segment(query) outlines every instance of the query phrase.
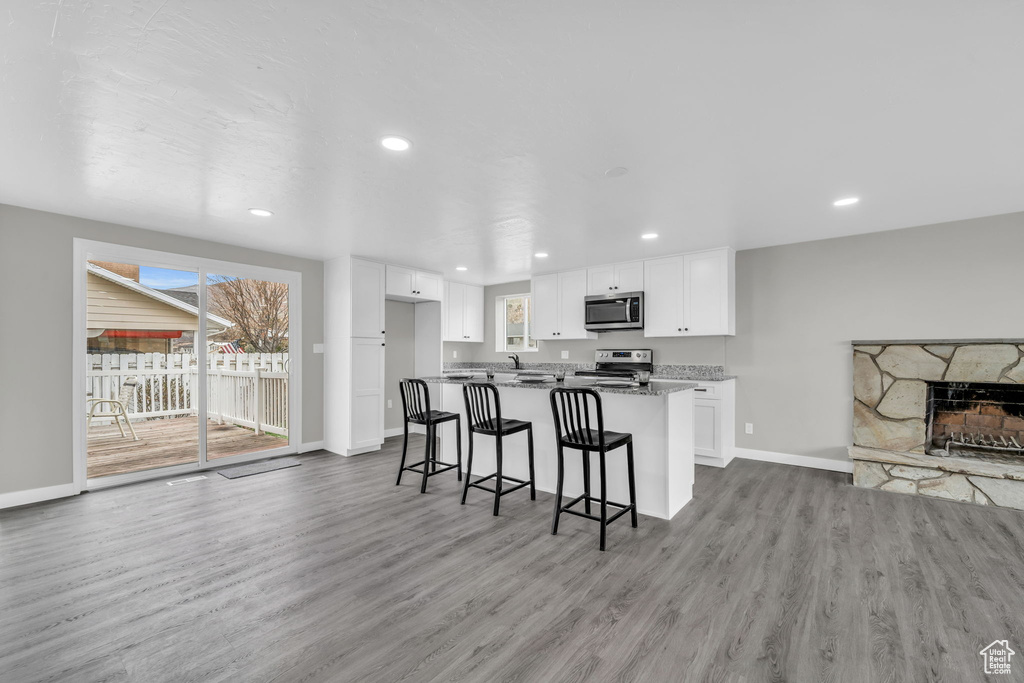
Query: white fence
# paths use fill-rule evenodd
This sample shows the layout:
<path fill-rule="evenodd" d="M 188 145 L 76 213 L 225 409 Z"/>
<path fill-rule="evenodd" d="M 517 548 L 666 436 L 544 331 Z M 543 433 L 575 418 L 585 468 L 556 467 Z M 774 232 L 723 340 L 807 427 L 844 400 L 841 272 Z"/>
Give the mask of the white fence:
<path fill-rule="evenodd" d="M 256 433 L 269 432 L 286 436 L 288 432 L 288 353 L 271 354 L 208 354 L 208 383 L 207 418 L 222 423 L 236 424 L 254 429 Z M 131 419 L 140 419 L 198 415 L 198 358 L 191 354 L 89 354 L 87 364 L 87 392 L 90 398 L 117 398 L 126 377 L 137 377 L 138 385 L 126 408 Z"/>

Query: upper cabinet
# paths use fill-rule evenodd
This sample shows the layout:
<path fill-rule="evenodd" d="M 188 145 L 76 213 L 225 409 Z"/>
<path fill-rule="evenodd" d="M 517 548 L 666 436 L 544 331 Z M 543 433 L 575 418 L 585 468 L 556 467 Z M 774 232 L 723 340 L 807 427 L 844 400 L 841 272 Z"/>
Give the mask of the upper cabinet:
<path fill-rule="evenodd" d="M 598 334 L 585 330 L 585 318 L 584 299 L 588 291 L 588 270 L 576 270 L 534 277 L 531 282 L 531 336 L 537 340 L 596 339 Z"/>
<path fill-rule="evenodd" d="M 588 268 L 588 284 L 587 291 L 588 295 L 597 295 L 620 292 L 644 291 L 644 263 L 640 261 Z"/>
<path fill-rule="evenodd" d="M 386 270 L 386 286 L 385 290 L 387 297 L 398 300 L 413 302 L 424 301 L 442 301 L 443 279 L 440 274 L 425 272 L 399 266 L 387 265 Z"/>
<path fill-rule="evenodd" d="M 730 247 L 645 261 L 645 337 L 735 335 L 735 253 Z"/>
<path fill-rule="evenodd" d="M 444 308 L 445 312 L 444 331 L 444 341 L 471 342 L 483 342 L 483 332 L 484 292 L 483 287 L 452 282 L 445 282 Z"/>
<path fill-rule="evenodd" d="M 352 308 L 351 337 L 362 338 L 383 338 L 385 334 L 385 264 L 353 258 L 351 262 L 351 304 Z"/>

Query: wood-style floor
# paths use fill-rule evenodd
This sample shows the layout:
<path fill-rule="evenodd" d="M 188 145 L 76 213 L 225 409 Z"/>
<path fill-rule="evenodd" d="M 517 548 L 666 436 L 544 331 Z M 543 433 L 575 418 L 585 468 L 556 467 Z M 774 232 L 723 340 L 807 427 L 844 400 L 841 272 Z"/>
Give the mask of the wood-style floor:
<path fill-rule="evenodd" d="M 979 649 L 999 638 L 1024 653 L 1024 513 L 853 488 L 848 475 L 736 459 L 726 470 L 698 467 L 694 500 L 671 522 L 642 517 L 637 531 L 622 519 L 610 528 L 608 552 L 597 551 L 597 527 L 588 520 L 563 515 L 557 538 L 548 534 L 553 496 L 541 493 L 533 503 L 524 490 L 504 498 L 501 518 L 492 517 L 488 494 L 474 489 L 463 508 L 453 471 L 433 479 L 425 496 L 413 475 L 396 488 L 397 444 L 390 440 L 383 454 L 346 458 L 324 454 L 302 456 L 302 466 L 231 481 L 209 472 L 207 480 L 171 487 L 161 480 L 85 494 L 76 498 L 0 512 L 0 681 L 285 681 L 985 681 Z M 1014 675 L 999 680 L 1022 680 L 1024 654 L 1019 654 Z"/>
<path fill-rule="evenodd" d="M 133 427 L 139 440 L 133 440 L 127 428 L 122 424 L 127 436 L 122 436 L 116 425 L 95 425 L 89 428 L 87 435 L 87 476 L 92 478 L 197 462 L 198 458 L 198 417 L 181 417 L 133 422 Z M 218 424 L 214 421 L 207 421 L 207 452 L 210 459 L 277 448 L 287 445 L 287 440 L 281 437 L 264 434 L 256 435 L 253 430 L 229 424 Z"/>

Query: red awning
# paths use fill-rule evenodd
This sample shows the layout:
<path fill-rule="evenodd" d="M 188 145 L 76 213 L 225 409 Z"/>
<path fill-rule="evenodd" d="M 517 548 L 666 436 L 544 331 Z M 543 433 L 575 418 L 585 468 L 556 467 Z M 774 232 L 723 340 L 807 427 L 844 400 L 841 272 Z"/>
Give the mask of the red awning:
<path fill-rule="evenodd" d="M 162 331 L 140 330 L 111 330 L 107 329 L 101 336 L 103 337 L 120 338 L 168 339 L 176 339 L 182 337 L 182 331 Z"/>

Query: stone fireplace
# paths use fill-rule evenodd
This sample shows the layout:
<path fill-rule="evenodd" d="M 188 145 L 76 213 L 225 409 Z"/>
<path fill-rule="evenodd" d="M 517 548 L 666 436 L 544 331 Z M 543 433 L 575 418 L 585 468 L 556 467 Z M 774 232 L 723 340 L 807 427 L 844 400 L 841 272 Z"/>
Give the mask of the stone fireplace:
<path fill-rule="evenodd" d="M 1024 510 L 1024 340 L 856 341 L 853 343 L 854 395 L 853 444 L 849 454 L 854 463 L 854 483 L 858 486 Z"/>

